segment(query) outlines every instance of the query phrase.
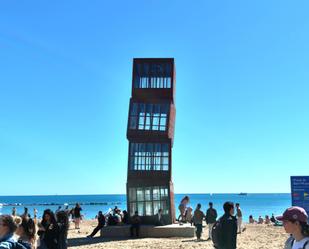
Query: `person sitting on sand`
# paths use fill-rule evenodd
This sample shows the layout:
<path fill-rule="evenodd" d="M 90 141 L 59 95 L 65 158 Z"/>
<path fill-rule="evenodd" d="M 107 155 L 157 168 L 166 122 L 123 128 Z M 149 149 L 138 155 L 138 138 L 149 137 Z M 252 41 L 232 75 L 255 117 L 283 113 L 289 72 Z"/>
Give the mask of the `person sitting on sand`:
<path fill-rule="evenodd" d="M 263 224 L 264 222 L 263 218 L 260 216 L 259 216 L 258 220 L 258 224 Z"/>
<path fill-rule="evenodd" d="M 276 223 L 276 219 L 274 215 L 273 213 L 270 219 L 270 220 L 272 223 Z"/>
<path fill-rule="evenodd" d="M 140 229 L 141 219 L 139 215 L 138 216 L 138 211 L 135 211 L 135 212 L 134 216 L 131 217 L 131 221 L 130 234 L 132 238 L 134 234 L 134 231 L 135 229 L 136 237 L 139 237 L 139 233 Z"/>
<path fill-rule="evenodd" d="M 89 235 L 86 237 L 90 238 L 94 237 L 95 234 L 104 227 L 106 222 L 105 221 L 105 217 L 102 212 L 103 211 L 99 211 L 97 216 L 98 224 L 96 228 L 94 228 L 93 232 Z"/>
<path fill-rule="evenodd" d="M 115 214 L 113 216 L 116 223 L 116 225 L 121 225 L 122 221 L 121 210 L 119 209 L 118 208 L 115 212 Z"/>
<path fill-rule="evenodd" d="M 125 210 L 123 210 L 122 215 L 123 218 L 122 219 L 123 224 L 127 225 L 128 223 L 129 225 L 129 215 L 127 211 Z"/>
<path fill-rule="evenodd" d="M 271 221 L 268 215 L 265 215 L 265 224 L 271 224 Z"/>
<path fill-rule="evenodd" d="M 309 249 L 309 231 L 308 216 L 306 212 L 303 208 L 295 206 L 287 209 L 285 211 L 282 216 L 278 216 L 276 220 L 282 221 L 285 231 L 289 234 L 291 234 L 290 238 L 286 241 L 284 249 Z"/>
<path fill-rule="evenodd" d="M 18 242 L 28 249 L 35 248 L 34 243 L 35 245 L 35 239 L 36 229 L 35 222 L 30 218 L 22 218 L 20 223 L 18 220 L 17 224 L 17 228 L 15 233 L 18 237 L 19 236 Z"/>
<path fill-rule="evenodd" d="M 181 222 L 179 223 L 184 222 L 186 221 L 185 218 L 186 211 L 187 207 L 187 205 L 189 202 L 189 197 L 187 196 L 185 196 L 181 201 L 180 205 L 178 207 L 180 214 L 178 218 L 178 220 Z"/>
<path fill-rule="evenodd" d="M 256 222 L 251 214 L 249 217 L 249 224 L 253 224 L 256 223 Z"/>

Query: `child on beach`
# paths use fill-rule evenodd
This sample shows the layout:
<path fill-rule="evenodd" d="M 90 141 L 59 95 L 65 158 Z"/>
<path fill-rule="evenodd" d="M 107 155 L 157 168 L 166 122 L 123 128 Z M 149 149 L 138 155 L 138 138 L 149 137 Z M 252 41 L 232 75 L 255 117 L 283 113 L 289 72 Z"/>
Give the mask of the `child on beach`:
<path fill-rule="evenodd" d="M 289 208 L 284 212 L 282 216 L 277 217 L 277 220 L 282 221 L 283 223 L 284 228 L 287 233 L 291 234 L 290 238 L 286 241 L 284 249 L 309 249 L 309 231 L 308 216 L 306 212 L 303 208 L 295 206 Z"/>

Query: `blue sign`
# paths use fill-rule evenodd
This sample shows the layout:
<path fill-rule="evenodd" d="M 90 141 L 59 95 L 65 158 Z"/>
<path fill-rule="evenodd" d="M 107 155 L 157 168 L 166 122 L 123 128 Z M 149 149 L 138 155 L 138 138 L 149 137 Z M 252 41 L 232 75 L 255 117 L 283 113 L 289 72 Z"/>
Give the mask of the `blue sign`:
<path fill-rule="evenodd" d="M 292 202 L 292 206 L 298 206 L 303 207 L 306 211 L 308 215 L 309 213 L 309 176 L 291 176 L 291 192 Z"/>

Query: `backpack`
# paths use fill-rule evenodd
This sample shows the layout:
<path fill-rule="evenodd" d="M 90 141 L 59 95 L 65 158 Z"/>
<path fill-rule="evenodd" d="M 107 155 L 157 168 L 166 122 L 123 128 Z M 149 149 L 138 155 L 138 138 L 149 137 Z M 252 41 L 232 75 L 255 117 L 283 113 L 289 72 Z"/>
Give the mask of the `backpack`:
<path fill-rule="evenodd" d="M 211 235 L 212 233 L 212 240 L 215 248 L 219 248 L 220 243 L 222 239 L 222 217 L 218 219 L 214 224 L 212 228 Z"/>

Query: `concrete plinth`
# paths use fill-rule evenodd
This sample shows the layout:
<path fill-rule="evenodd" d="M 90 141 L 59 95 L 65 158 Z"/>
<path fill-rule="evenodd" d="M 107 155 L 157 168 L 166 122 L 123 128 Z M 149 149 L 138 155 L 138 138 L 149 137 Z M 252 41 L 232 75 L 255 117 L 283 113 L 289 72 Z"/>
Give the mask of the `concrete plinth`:
<path fill-rule="evenodd" d="M 177 237 L 185 237 L 190 238 L 195 236 L 195 227 L 188 224 L 178 225 L 180 224 L 173 224 L 171 225 L 161 226 L 141 225 L 140 230 L 140 237 L 158 238 Z M 130 225 L 125 225 L 121 226 L 107 226 L 101 229 L 101 237 L 114 238 L 126 237 L 130 237 Z"/>

